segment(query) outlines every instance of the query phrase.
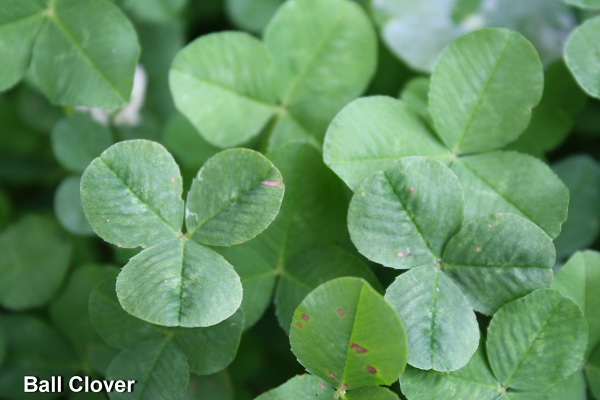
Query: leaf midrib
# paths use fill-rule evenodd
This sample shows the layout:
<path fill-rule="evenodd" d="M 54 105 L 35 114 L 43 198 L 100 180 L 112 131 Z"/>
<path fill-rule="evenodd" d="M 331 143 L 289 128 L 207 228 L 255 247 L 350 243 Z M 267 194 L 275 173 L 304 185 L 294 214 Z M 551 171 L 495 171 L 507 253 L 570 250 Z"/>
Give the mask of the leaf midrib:
<path fill-rule="evenodd" d="M 165 339 L 161 341 L 161 345 L 154 359 L 150 364 L 149 373 L 143 377 L 144 379 L 142 383 L 141 387 L 139 391 L 139 397 L 136 399 L 142 399 L 144 392 L 158 362 L 163 353 L 165 348 L 169 341 L 166 337 Z"/>
<path fill-rule="evenodd" d="M 458 140 L 452 151 L 456 153 L 460 147 L 468 130 L 469 130 L 475 118 L 476 113 L 479 109 L 481 105 L 483 97 L 489 87 L 500 64 L 508 47 L 508 45 L 512 39 L 513 35 L 510 33 L 500 53 L 495 62 L 489 75 L 485 81 L 481 91 L 478 95 L 476 99 L 475 105 L 472 109 L 466 124 L 460 135 Z"/>
<path fill-rule="evenodd" d="M 104 158 L 98 157 L 104 164 L 111 173 L 118 179 L 122 182 L 122 183 L 129 191 L 132 194 L 143 204 L 159 218 L 167 228 L 177 235 L 179 233 L 177 229 L 169 222 L 163 216 L 160 212 L 151 206 L 142 199 L 143 198 L 131 188 L 117 173 L 108 163 Z"/>
<path fill-rule="evenodd" d="M 342 375 L 340 383 L 340 387 L 345 383 L 345 379 L 347 366 L 347 362 L 350 354 L 353 350 L 350 344 L 352 340 L 356 322 L 356 318 L 358 314 L 362 296 L 366 286 L 364 283 L 361 283 L 361 287 L 358 298 L 356 303 L 356 307 L 355 311 L 352 316 L 352 323 L 348 343 L 346 355 L 344 359 Z"/>

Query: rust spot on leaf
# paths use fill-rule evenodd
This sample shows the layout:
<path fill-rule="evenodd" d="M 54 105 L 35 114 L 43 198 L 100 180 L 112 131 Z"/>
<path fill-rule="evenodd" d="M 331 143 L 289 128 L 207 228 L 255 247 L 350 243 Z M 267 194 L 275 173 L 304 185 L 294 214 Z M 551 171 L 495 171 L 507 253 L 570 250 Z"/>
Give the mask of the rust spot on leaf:
<path fill-rule="evenodd" d="M 281 181 L 263 180 L 261 183 L 266 186 L 272 187 L 276 187 L 281 185 L 282 182 Z"/>
<path fill-rule="evenodd" d="M 325 384 L 322 382 L 320 382 L 319 385 L 319 389 L 324 390 L 325 388 Z"/>
<path fill-rule="evenodd" d="M 354 342 L 352 342 L 351 341 L 350 346 L 356 353 L 361 354 L 368 352 L 368 350 Z"/>
<path fill-rule="evenodd" d="M 345 314 L 344 310 L 340 308 L 340 309 L 337 310 L 337 313 L 339 317 L 344 317 L 345 315 Z"/>
<path fill-rule="evenodd" d="M 297 322 L 296 325 L 298 328 L 302 328 L 302 324 L 299 322 Z"/>
<path fill-rule="evenodd" d="M 404 253 L 401 251 L 397 253 L 397 257 L 402 258 L 404 257 Z"/>
<path fill-rule="evenodd" d="M 343 383 L 342 383 L 341 387 L 344 389 L 348 388 L 350 386 L 345 382 Z"/>
<path fill-rule="evenodd" d="M 411 186 L 410 188 L 410 192 L 413 193 L 415 193 L 415 188 Z"/>
<path fill-rule="evenodd" d="M 173 176 L 171 179 L 171 183 L 174 183 L 175 182 L 175 178 Z"/>
<path fill-rule="evenodd" d="M 337 378 L 336 374 L 332 373 L 334 372 L 329 371 L 328 374 L 331 379 L 335 380 Z"/>
<path fill-rule="evenodd" d="M 366 369 L 367 373 L 372 374 L 377 374 L 377 372 L 376 368 L 370 365 L 367 365 Z"/>
<path fill-rule="evenodd" d="M 303 313 L 302 312 L 301 317 L 304 321 L 308 321 L 310 318 L 310 316 L 308 315 L 309 314 Z"/>
<path fill-rule="evenodd" d="M 476 247 L 476 252 L 480 253 L 479 252 L 481 251 L 481 247 L 479 246 Z"/>

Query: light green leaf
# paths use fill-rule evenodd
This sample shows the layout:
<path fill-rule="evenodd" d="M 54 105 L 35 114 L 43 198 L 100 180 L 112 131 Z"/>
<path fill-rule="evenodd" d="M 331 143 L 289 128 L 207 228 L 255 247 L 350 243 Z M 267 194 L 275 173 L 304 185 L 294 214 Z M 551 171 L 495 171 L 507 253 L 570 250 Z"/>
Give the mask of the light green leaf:
<path fill-rule="evenodd" d="M 450 371 L 458 370 L 466 365 L 479 345 L 479 328 L 473 310 L 467 299 L 449 278 L 437 268 L 430 266 L 422 266 L 402 274 L 388 287 L 385 297 L 401 318 L 406 329 L 409 348 L 408 364 L 423 370 Z"/>
<path fill-rule="evenodd" d="M 475 310 L 486 315 L 493 315 L 500 307 L 537 289 L 549 287 L 553 277 L 552 271 L 555 261 L 554 247 L 551 240 L 539 227 L 520 217 L 510 214 L 489 214 L 475 219 L 464 225 L 461 231 L 448 242 L 442 258 L 442 269 L 463 292 Z"/>
<path fill-rule="evenodd" d="M 178 237 L 183 219 L 182 181 L 178 167 L 171 155 L 160 144 L 144 140 L 133 140 L 117 143 L 109 148 L 93 161 L 83 174 L 81 182 L 81 201 L 83 209 L 95 232 L 106 241 L 127 248 L 140 246 L 147 247 L 162 241 Z"/>
<path fill-rule="evenodd" d="M 403 372 L 407 358 L 407 348 L 406 335 L 400 319 L 392 307 L 363 278 L 345 277 L 329 281 L 312 291 L 302 302 L 294 314 L 290 335 L 291 348 L 301 364 L 310 372 L 337 388 L 352 389 L 365 386 L 390 385 Z M 385 331 L 378 328 L 385 325 Z"/>
<path fill-rule="evenodd" d="M 117 280 L 117 293 L 121 306 L 129 313 L 147 322 L 165 326 L 204 327 L 217 324 L 232 315 L 240 306 L 242 299 L 242 288 L 239 277 L 231 265 L 217 253 L 209 248 L 186 239 L 174 239 L 156 245 L 133 257 L 123 269 Z"/>
<path fill-rule="evenodd" d="M 235 146 L 244 142 L 259 134 L 263 128 L 273 115 L 277 98 L 275 71 L 270 57 L 262 43 L 248 34 L 237 32 L 224 32 L 202 36 L 181 50 L 173 62 L 170 74 L 170 84 L 176 106 L 193 124 L 209 143 L 221 147 Z"/>
<path fill-rule="evenodd" d="M 250 324 L 263 313 L 270 300 L 276 270 L 280 270 L 297 254 L 316 245 L 338 244 L 347 236 L 346 217 L 347 204 L 343 184 L 323 163 L 321 155 L 317 149 L 309 144 L 296 142 L 287 144 L 268 153 L 267 156 L 283 176 L 286 192 L 279 213 L 271 225 L 260 235 L 245 244 L 228 248 L 217 249 L 236 269 L 242 278 L 244 287 L 244 301 L 242 306 Z"/>
<path fill-rule="evenodd" d="M 543 289 L 536 291 L 501 308 L 494 316 L 489 325 L 487 346 L 490 365 L 496 376 L 505 387 L 522 390 L 530 390 L 543 389 L 558 380 L 563 379 L 574 373 L 583 359 L 588 339 L 588 329 L 583 313 L 574 301 L 561 295 L 557 290 Z"/>
<path fill-rule="evenodd" d="M 314 289 L 320 285 L 332 279 L 347 276 L 353 276 L 363 278 L 369 282 L 375 289 L 380 288 L 379 282 L 369 267 L 356 257 L 336 246 L 330 245 L 316 247 L 300 252 L 278 272 L 280 277 L 275 295 L 276 315 L 282 328 L 288 333 L 294 312 L 303 299 Z"/>
<path fill-rule="evenodd" d="M 502 389 L 500 384 L 495 379 L 486 360 L 484 352 L 484 346 L 480 345 L 468 364 L 458 371 L 450 372 L 425 371 L 408 366 L 405 372 L 400 379 L 402 393 L 410 400 L 452 400 L 459 399 L 494 400 L 498 399 Z"/>
<path fill-rule="evenodd" d="M 8 351 L 7 357 L 0 371 L 0 391 L 3 397 L 13 399 L 41 399 L 45 400 L 58 397 L 61 393 L 24 393 L 24 376 L 35 376 L 39 379 L 49 380 L 53 376 L 72 376 L 77 372 L 78 366 L 67 343 L 57 333 L 44 323 L 34 317 L 26 315 L 5 315 L 2 319 L 6 330 Z"/>
<path fill-rule="evenodd" d="M 225 0 L 225 9 L 229 18 L 235 26 L 245 30 L 260 34 L 264 29 L 279 7 L 286 0 Z"/>
<path fill-rule="evenodd" d="M 79 235 L 89 235 L 93 234 L 92 228 L 85 216 L 82 209 L 80 197 L 80 177 L 76 176 L 72 176 L 65 179 L 61 182 L 56 190 L 54 197 L 54 208 L 55 214 L 58 220 L 63 227 L 70 232 Z"/>
<path fill-rule="evenodd" d="M 358 99 L 347 105 L 335 118 L 328 129 L 323 148 L 325 163 L 344 180 L 351 189 L 355 190 L 359 184 L 376 171 L 383 170 L 393 161 L 406 156 L 425 156 L 448 159 L 450 155 L 448 150 L 440 144 L 424 122 L 405 103 L 388 97 L 376 96 Z"/>
<path fill-rule="evenodd" d="M 568 217 L 563 226 L 560 235 L 556 238 L 555 243 L 558 258 L 565 258 L 580 249 L 590 246 L 598 236 L 600 232 L 600 164 L 588 155 L 582 154 L 570 156 L 553 165 L 553 170 L 568 187 L 570 193 Z"/>
<path fill-rule="evenodd" d="M 600 1 L 598 0 L 565 0 L 566 2 L 567 3 L 580 8 L 599 9 L 600 7 Z"/>
<path fill-rule="evenodd" d="M 121 393 L 114 391 L 108 394 L 111 400 L 148 399 L 180 400 L 185 394 L 188 386 L 189 370 L 185 356 L 176 345 L 167 340 L 152 340 L 139 343 L 132 347 L 121 352 L 112 362 L 108 369 L 106 380 L 136 380 L 132 392 L 125 392 Z"/>
<path fill-rule="evenodd" d="M 575 29 L 571 34 L 565 45 L 564 56 L 567 65 L 575 77 L 582 89 L 592 97 L 600 98 L 600 81 L 598 78 L 598 71 L 600 68 L 600 57 L 599 44 L 596 39 L 600 34 L 600 17 L 595 17 L 586 21 Z"/>
<path fill-rule="evenodd" d="M 68 340 L 80 360 L 87 360 L 89 356 L 87 345 L 91 346 L 101 341 L 90 323 L 88 307 L 88 301 L 91 291 L 101 282 L 116 278 L 118 272 L 118 268 L 103 266 L 88 265 L 76 269 L 70 276 L 65 288 L 62 292 L 51 304 L 49 309 L 52 322 Z"/>
<path fill-rule="evenodd" d="M 255 398 L 255 400 L 287 400 L 292 398 L 305 399 L 311 399 L 316 398 L 326 400 L 335 400 L 335 391 L 320 378 L 307 374 L 304 375 L 298 375 L 276 388 L 270 390 Z"/>
<path fill-rule="evenodd" d="M 117 348 L 124 349 L 146 340 L 157 339 L 164 339 L 169 340 L 176 344 L 187 357 L 191 372 L 198 374 L 210 374 L 220 371 L 229 365 L 235 357 L 244 325 L 243 313 L 239 310 L 227 319 L 213 326 L 201 328 L 167 328 L 151 324 L 136 318 L 123 310 L 118 302 L 115 290 L 115 282 L 112 280 L 98 286 L 90 295 L 89 305 L 91 322 L 96 330 L 105 341 L 110 345 Z"/>
<path fill-rule="evenodd" d="M 71 251 L 71 245 L 64 239 L 55 223 L 41 217 L 33 215 L 28 215 L 4 231 L 0 236 L 0 277 L 0 305 L 11 310 L 21 310 L 40 306 L 49 301 L 59 288 L 68 269 Z"/>
<path fill-rule="evenodd" d="M 132 89 L 134 72 L 140 53 L 140 49 L 134 27 L 118 7 L 106 0 L 89 0 L 85 2 L 74 0 L 51 0 L 44 14 L 46 19 L 35 41 L 30 69 L 33 79 L 52 103 L 64 105 L 76 105 L 106 108 L 114 108 L 124 105 L 129 99 Z M 94 18 L 81 18 L 92 14 Z"/>
<path fill-rule="evenodd" d="M 83 172 L 90 163 L 106 149 L 112 144 L 112 138 L 109 129 L 95 121 L 87 114 L 76 113 L 73 117 L 61 119 L 54 125 L 51 135 L 51 141 L 54 154 L 58 161 L 66 168 L 75 172 Z"/>
<path fill-rule="evenodd" d="M 466 35 L 452 43 L 440 56 L 431 78 L 430 105 L 431 115 L 443 142 L 456 153 L 477 152 L 499 148 L 517 138 L 526 128 L 531 117 L 531 110 L 541 99 L 543 88 L 543 67 L 534 47 L 520 34 L 503 29 L 484 29 Z"/>
<path fill-rule="evenodd" d="M 585 366 L 585 372 L 590 390 L 596 398 L 600 398 L 600 348 L 599 346 L 592 355 L 587 362 Z"/>
<path fill-rule="evenodd" d="M 556 238 L 560 233 L 561 225 L 567 218 L 569 195 L 568 189 L 564 184 L 545 163 L 531 156 L 512 152 L 492 152 L 485 154 L 466 156 L 453 163 L 451 168 L 459 178 L 464 189 L 465 205 L 465 216 L 467 220 L 483 215 L 494 212 L 517 214 L 533 222 L 543 229 L 552 238 Z"/>
<path fill-rule="evenodd" d="M 386 388 L 382 387 L 375 386 L 373 387 L 364 387 L 353 390 L 346 393 L 345 400 L 397 400 L 399 399 L 397 394 Z"/>
<path fill-rule="evenodd" d="M 404 86 L 400 94 L 400 100 L 401 100 L 412 108 L 415 113 L 416 113 L 433 126 L 433 124 L 429 111 L 429 97 L 430 79 L 427 77 L 416 77 L 407 82 Z"/>
<path fill-rule="evenodd" d="M 542 392 L 542 399 L 547 400 L 587 400 L 586 389 L 586 383 L 583 371 L 579 370 L 566 379 L 557 382 Z M 526 400 L 523 396 L 522 400 Z"/>
<path fill-rule="evenodd" d="M 361 94 L 367 86 L 375 70 L 377 45 L 376 36 L 368 17 L 357 4 L 343 0 L 294 0 L 283 3 L 265 30 L 264 37 L 265 44 L 273 59 L 279 80 L 279 97 L 287 111 L 297 119 L 302 121 L 320 142 L 328 125 L 337 112 L 347 103 Z"/>
<path fill-rule="evenodd" d="M 583 311 L 589 327 L 589 343 L 587 348 L 586 355 L 589 356 L 600 344 L 600 314 L 598 311 L 600 308 L 600 293 L 597 291 L 600 286 L 600 253 L 590 250 L 587 251 L 575 253 L 563 267 L 558 272 L 553 283 L 552 287 L 575 301 Z"/>
<path fill-rule="evenodd" d="M 198 173 L 191 186 L 186 205 L 186 226 L 188 230 L 187 236 L 200 243 L 216 246 L 229 246 L 242 243 L 252 239 L 268 227 L 278 213 L 284 193 L 284 187 L 281 174 L 268 159 L 259 153 L 248 149 L 231 149 L 219 153 L 209 159 Z"/>
<path fill-rule="evenodd" d="M 0 67 L 0 91 L 7 89 L 16 84 L 23 76 L 30 63 L 33 44 L 44 22 L 44 8 L 43 4 L 36 0 L 2 0 L 0 3 L 0 54 L 4 55 Z"/>
<path fill-rule="evenodd" d="M 363 182 L 357 189 L 351 201 L 348 216 L 349 231 L 353 242 L 361 253 L 371 260 L 389 267 L 400 269 L 439 264 L 443 249 L 450 237 L 459 231 L 463 220 L 464 201 L 460 184 L 455 175 L 440 162 L 422 157 L 412 157 L 401 159 L 389 165 L 385 171 L 377 172 Z M 438 215 L 431 214 L 435 211 Z"/>

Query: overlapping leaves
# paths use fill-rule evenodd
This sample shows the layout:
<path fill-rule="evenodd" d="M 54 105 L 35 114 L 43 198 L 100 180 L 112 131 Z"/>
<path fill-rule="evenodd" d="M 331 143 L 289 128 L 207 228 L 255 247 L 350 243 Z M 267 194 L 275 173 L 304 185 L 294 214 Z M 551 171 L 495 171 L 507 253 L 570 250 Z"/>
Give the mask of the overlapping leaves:
<path fill-rule="evenodd" d="M 135 140 L 116 143 L 93 161 L 83 174 L 81 182 L 81 198 L 83 209 L 95 232 L 104 239 L 121 247 L 131 248 L 140 246 L 146 249 L 130 260 L 117 279 L 117 293 L 121 304 L 126 311 L 146 321 L 160 325 L 193 327 L 214 325 L 231 316 L 238 308 L 242 299 L 242 287 L 238 276 L 229 263 L 207 245 L 229 245 L 249 240 L 264 230 L 275 217 L 279 209 L 284 190 L 280 173 L 265 157 L 251 150 L 235 149 L 217 154 L 204 165 L 192 185 L 186 208 L 188 235 L 181 234 L 184 210 L 181 176 L 178 167 L 170 154 L 159 144 L 144 140 Z"/>
<path fill-rule="evenodd" d="M 383 171 L 377 172 L 367 179 L 357 188 L 350 204 L 348 221 L 351 237 L 358 250 L 368 258 L 385 266 L 401 269 L 414 268 L 410 272 L 400 275 L 387 290 L 386 297 L 402 318 L 408 331 L 409 349 L 409 364 L 419 368 L 446 371 L 458 370 L 467 363 L 477 347 L 479 332 L 473 309 L 490 316 L 507 302 L 517 299 L 536 289 L 550 286 L 555 258 L 552 241 L 539 227 L 518 216 L 510 214 L 492 214 L 478 217 L 463 225 L 464 198 L 460 184 L 453 172 L 438 161 L 422 157 L 407 157 L 394 162 Z"/>
<path fill-rule="evenodd" d="M 401 101 L 383 97 L 370 97 L 356 100 L 344 108 L 333 121 L 327 133 L 324 146 L 324 160 L 353 190 L 373 172 L 382 170 L 394 160 L 408 156 L 426 156 L 435 158 L 447 164 L 458 177 L 463 187 L 465 203 L 465 217 L 469 219 L 492 212 L 501 212 L 517 214 L 534 222 L 553 238 L 559 236 L 561 224 L 565 221 L 568 201 L 568 190 L 546 165 L 533 157 L 513 152 L 495 151 L 516 138 L 526 127 L 531 114 L 531 109 L 540 99 L 543 85 L 542 66 L 532 46 L 520 34 L 502 29 L 484 29 L 463 36 L 446 49 L 440 58 L 433 73 L 429 99 L 429 108 L 435 132 L 407 105 Z M 469 65 L 472 74 L 463 73 L 464 65 Z M 528 93 L 525 98 L 518 93 Z M 513 99 L 518 94 L 519 101 Z M 518 70 L 519 76 L 513 75 Z"/>
<path fill-rule="evenodd" d="M 375 70 L 376 56 L 376 39 L 369 20 L 359 6 L 346 0 L 293 0 L 282 5 L 265 30 L 264 43 L 247 34 L 230 32 L 210 34 L 198 39 L 181 51 L 173 62 L 170 75 L 171 90 L 178 108 L 210 143 L 222 147 L 234 146 L 248 141 L 266 129 L 269 133 L 269 144 L 271 148 L 293 140 L 304 139 L 317 143 L 321 142 L 327 126 L 335 114 L 347 103 L 363 91 Z"/>

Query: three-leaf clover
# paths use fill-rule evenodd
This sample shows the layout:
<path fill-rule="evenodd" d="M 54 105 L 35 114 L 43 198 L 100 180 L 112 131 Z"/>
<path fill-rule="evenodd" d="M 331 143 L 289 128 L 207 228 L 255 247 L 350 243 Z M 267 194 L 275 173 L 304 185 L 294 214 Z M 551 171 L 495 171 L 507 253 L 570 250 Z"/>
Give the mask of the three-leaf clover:
<path fill-rule="evenodd" d="M 194 327 L 214 325 L 231 316 L 240 305 L 242 298 L 242 287 L 238 276 L 231 265 L 219 254 L 207 246 L 229 246 L 249 240 L 264 230 L 278 213 L 284 191 L 281 175 L 269 160 L 255 151 L 243 149 L 233 149 L 221 152 L 207 161 L 192 184 L 185 209 L 186 236 L 181 233 L 184 215 L 184 203 L 182 199 L 182 181 L 178 167 L 171 155 L 158 143 L 141 139 L 116 143 L 91 162 L 83 175 L 81 182 L 81 201 L 84 212 L 96 233 L 105 240 L 120 247 L 131 248 L 141 246 L 145 250 L 132 258 L 122 270 L 117 281 L 117 293 L 121 304 L 127 312 L 145 321 L 160 325 Z"/>
<path fill-rule="evenodd" d="M 552 267 L 555 261 L 553 244 L 550 238 L 536 225 L 514 214 L 493 214 L 477 217 L 463 225 L 464 196 L 459 180 L 451 170 L 438 161 L 423 157 L 407 157 L 394 162 L 385 170 L 377 172 L 363 182 L 356 190 L 349 207 L 348 222 L 351 238 L 359 251 L 369 259 L 388 267 L 411 270 L 399 276 L 387 290 L 386 298 L 398 312 L 406 326 L 409 344 L 409 364 L 419 368 L 446 371 L 458 370 L 467 363 L 478 346 L 479 330 L 473 310 L 491 316 L 505 303 L 519 298 L 536 289 L 549 287 L 552 281 Z"/>
<path fill-rule="evenodd" d="M 377 45 L 376 37 L 369 19 L 358 5 L 346 0 L 291 0 L 282 5 L 265 30 L 264 43 L 248 34 L 235 32 L 212 33 L 197 39 L 181 51 L 173 61 L 170 76 L 170 84 L 176 106 L 211 144 L 221 147 L 235 146 L 248 141 L 267 128 L 270 148 L 293 140 L 306 139 L 316 144 L 321 142 L 329 122 L 342 107 L 364 90 L 375 70 Z"/>

